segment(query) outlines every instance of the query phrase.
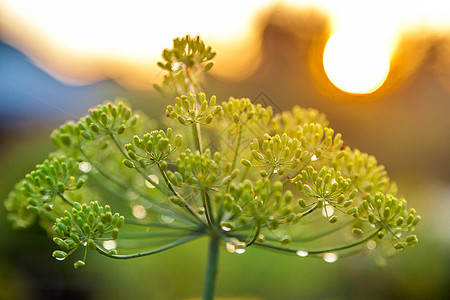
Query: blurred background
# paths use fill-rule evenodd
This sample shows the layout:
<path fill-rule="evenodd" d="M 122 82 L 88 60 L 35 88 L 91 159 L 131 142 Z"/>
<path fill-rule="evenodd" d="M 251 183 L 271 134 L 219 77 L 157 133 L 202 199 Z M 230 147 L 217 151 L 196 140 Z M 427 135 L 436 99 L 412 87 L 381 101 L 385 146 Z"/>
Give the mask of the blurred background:
<path fill-rule="evenodd" d="M 84 0 L 72 1 L 40 0 L 0 0 L 0 198 L 4 199 L 15 184 L 53 149 L 49 136 L 52 130 L 68 119 L 77 119 L 86 114 L 89 107 L 116 97 L 127 97 L 134 107 L 159 120 L 172 100 L 161 97 L 151 87 L 163 77 L 156 65 L 162 49 L 171 47 L 173 37 L 198 34 L 218 53 L 215 66 L 206 77 L 206 92 L 224 100 L 230 97 L 246 97 L 281 110 L 297 105 L 316 108 L 325 113 L 335 131 L 342 133 L 345 143 L 377 157 L 400 187 L 400 192 L 423 217 L 417 233 L 421 243 L 390 260 L 386 268 L 378 270 L 372 260 L 359 255 L 328 264 L 320 260 L 302 260 L 253 248 L 244 255 L 231 255 L 222 250 L 217 294 L 220 299 L 450 299 L 450 93 L 450 4 L 447 0 L 409 1 L 286 1 L 229 1 L 218 3 L 207 1 L 157 1 Z M 83 270 L 75 271 L 70 263 L 61 263 L 52 258 L 53 244 L 38 226 L 19 232 L 13 231 L 5 219 L 5 210 L 2 204 L 0 211 L 0 299 L 195 299 L 201 293 L 206 255 L 206 240 L 201 240 L 154 256 L 127 262 L 109 260 L 98 255 L 89 255 L 89 263 Z"/>

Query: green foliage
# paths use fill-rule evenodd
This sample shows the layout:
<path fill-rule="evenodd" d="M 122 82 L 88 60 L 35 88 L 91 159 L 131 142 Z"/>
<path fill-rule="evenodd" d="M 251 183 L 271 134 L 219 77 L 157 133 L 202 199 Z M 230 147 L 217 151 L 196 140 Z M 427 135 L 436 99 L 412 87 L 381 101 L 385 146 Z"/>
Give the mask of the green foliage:
<path fill-rule="evenodd" d="M 171 127 L 166 130 L 150 130 L 151 124 L 143 115 L 133 114 L 130 108 L 121 102 L 99 105 L 78 121 L 69 121 L 53 132 L 51 138 L 59 150 L 22 180 L 8 196 L 5 204 L 15 227 L 25 227 L 31 224 L 36 216 L 53 222 L 54 241 L 61 249 L 52 254 L 61 261 L 81 246 L 112 258 L 125 259 L 158 253 L 207 234 L 214 241 L 225 241 L 230 252 L 243 253 L 249 246 L 264 247 L 304 257 L 334 255 L 347 255 L 366 249 L 367 241 L 397 250 L 417 244 L 418 238 L 411 234 L 420 220 L 414 209 L 408 209 L 406 200 L 398 200 L 397 187 L 389 178 L 383 166 L 379 165 L 374 157 L 347 147 L 343 149 L 341 135 L 330 128 L 324 115 L 315 110 L 297 107 L 275 114 L 270 106 L 255 105 L 247 98 L 231 98 L 217 105 L 215 95 L 209 98 L 198 90 L 203 72 L 209 70 L 215 53 L 198 38 L 174 39 L 174 48 L 163 52 L 165 63 L 158 63 L 167 73 L 160 91 L 176 93 L 175 104 L 167 107 L 166 114 Z M 138 234 L 127 237 L 142 240 L 165 237 L 164 245 L 145 252 L 122 254 L 104 248 L 100 242 L 117 239 L 118 249 L 123 252 L 118 232 L 125 222 L 125 227 L 134 227 Z M 112 214 L 108 204 L 103 207 L 98 203 L 118 203 L 110 198 L 124 202 L 126 219 L 118 214 Z M 321 249 L 305 243 L 320 240 Z M 86 251 L 85 258 L 75 263 L 76 269 L 85 265 Z M 306 224 L 313 224 L 313 232 L 305 232 Z M 86 177 L 91 178 L 89 187 L 83 186 Z"/>

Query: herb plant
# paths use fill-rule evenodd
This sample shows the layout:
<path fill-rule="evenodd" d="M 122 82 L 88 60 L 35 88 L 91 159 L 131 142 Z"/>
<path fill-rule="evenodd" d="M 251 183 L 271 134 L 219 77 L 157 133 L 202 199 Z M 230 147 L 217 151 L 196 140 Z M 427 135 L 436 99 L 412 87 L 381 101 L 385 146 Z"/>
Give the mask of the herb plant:
<path fill-rule="evenodd" d="M 163 51 L 164 62 L 157 63 L 166 73 L 162 84 L 154 86 L 158 91 L 175 99 L 175 104 L 167 106 L 166 117 L 157 130 L 155 123 L 139 112 L 134 112 L 120 99 L 91 109 L 86 117 L 66 123 L 52 133 L 51 138 L 57 149 L 15 186 L 5 201 L 9 219 L 15 228 L 26 228 L 38 220 L 47 229 L 58 249 L 53 252 L 53 257 L 61 261 L 72 255 L 78 258 L 74 265 L 77 269 L 86 265 L 87 252 L 96 252 L 113 259 L 131 259 L 158 253 L 202 237 L 209 238 L 209 249 L 203 299 L 213 299 L 219 250 L 225 247 L 230 253 L 243 254 L 250 247 L 259 247 L 292 254 L 294 260 L 320 256 L 330 263 L 341 257 L 363 251 L 373 253 L 381 264 L 382 257 L 416 244 L 419 240 L 411 233 L 420 220 L 414 209 L 407 209 L 407 201 L 397 195 L 397 186 L 389 179 L 383 166 L 378 164 L 374 157 L 343 145 L 342 137 L 330 128 L 324 115 L 313 109 L 295 108 L 275 114 L 272 108 L 254 104 L 247 98 L 222 101 L 202 93 L 203 76 L 213 65 L 214 52 L 198 38 L 185 37 L 173 40 L 173 48 Z M 147 251 L 135 252 L 120 246 L 131 239 L 142 243 L 132 244 Z"/>

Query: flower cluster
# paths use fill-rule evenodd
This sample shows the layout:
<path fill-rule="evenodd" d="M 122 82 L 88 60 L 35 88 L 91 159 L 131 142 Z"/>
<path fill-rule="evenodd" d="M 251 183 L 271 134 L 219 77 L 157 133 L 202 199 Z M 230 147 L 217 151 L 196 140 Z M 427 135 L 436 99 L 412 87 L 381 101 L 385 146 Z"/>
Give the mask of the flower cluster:
<path fill-rule="evenodd" d="M 397 192 L 397 188 L 395 184 L 392 184 L 387 176 L 387 172 L 382 165 L 378 165 L 375 157 L 361 152 L 357 149 L 353 150 L 347 147 L 346 147 L 341 155 L 336 157 L 332 165 L 339 169 L 343 174 L 351 179 L 354 187 L 363 192 L 372 193 L 379 191 L 391 193 L 395 194 Z"/>
<path fill-rule="evenodd" d="M 378 238 L 382 239 L 386 234 L 396 250 L 401 250 L 406 246 L 413 246 L 419 241 L 415 235 L 409 235 L 404 238 L 402 234 L 412 232 L 421 219 L 420 215 L 417 215 L 415 209 L 407 209 L 407 204 L 405 200 L 400 200 L 390 194 L 385 195 L 379 191 L 374 197 L 367 193 L 363 201 L 359 207 L 359 211 L 361 212 L 361 218 L 367 221 L 372 227 L 381 229 L 378 233 Z"/>
<path fill-rule="evenodd" d="M 299 148 L 300 144 L 299 140 L 295 139 L 290 139 L 285 133 L 280 137 L 279 135 L 271 136 L 265 133 L 261 148 L 257 138 L 253 139 L 250 143 L 251 154 L 256 161 L 260 163 L 262 167 L 269 166 L 269 171 L 264 170 L 259 173 L 264 177 L 268 175 L 278 174 L 281 175 L 285 174 L 286 169 L 295 169 L 299 164 L 301 162 L 305 161 L 308 153 Z M 242 163 L 248 167 L 252 164 L 247 160 L 243 160 Z"/>
<path fill-rule="evenodd" d="M 203 73 L 210 70 L 213 66 L 211 60 L 215 57 L 216 53 L 212 51 L 211 47 L 206 47 L 203 41 L 198 37 L 192 38 L 188 35 L 182 38 L 177 38 L 173 40 L 173 49 L 164 49 L 162 56 L 165 62 L 158 62 L 159 67 L 168 72 L 165 76 L 161 85 L 154 84 L 154 88 L 163 94 L 171 96 L 177 96 L 191 92 L 193 88 L 200 87 L 203 80 Z"/>
<path fill-rule="evenodd" d="M 184 125 L 195 124 L 207 124 L 211 123 L 214 117 L 219 114 L 222 108 L 216 105 L 216 97 L 212 96 L 208 103 L 206 99 L 206 95 L 203 93 L 198 94 L 198 100 L 196 95 L 190 94 L 187 96 L 176 97 L 176 102 L 173 108 L 170 104 L 167 108 L 166 112 L 167 116 L 174 120 L 178 120 L 180 124 Z"/>
<path fill-rule="evenodd" d="M 274 115 L 270 123 L 272 129 L 275 134 L 281 134 L 285 133 L 289 136 L 295 136 L 299 128 L 305 124 L 316 123 L 320 124 L 324 127 L 328 126 L 328 121 L 323 113 L 320 113 L 318 110 L 310 108 L 302 108 L 298 106 L 295 106 L 290 110 L 283 111 Z"/>
<path fill-rule="evenodd" d="M 183 139 L 181 134 L 178 134 L 174 137 L 172 133 L 172 129 L 168 128 L 166 133 L 162 130 L 158 130 L 147 133 L 141 138 L 135 134 L 133 141 L 134 146 L 131 144 L 126 144 L 125 148 L 130 159 L 125 159 L 124 164 L 132 169 L 134 166 L 133 161 L 137 162 L 142 168 L 146 169 L 147 167 L 151 167 L 157 164 L 162 166 L 164 170 L 167 168 L 167 164 L 166 159 L 179 149 L 182 144 Z"/>
<path fill-rule="evenodd" d="M 282 224 L 296 223 L 301 218 L 293 210 L 291 206 L 293 198 L 293 193 L 289 190 L 283 190 L 283 184 L 279 181 L 272 182 L 268 179 L 260 179 L 254 184 L 249 180 L 236 184 L 230 185 L 227 191 L 221 199 L 226 210 L 230 212 L 230 215 L 222 225 L 231 229 L 251 223 L 257 224 L 258 227 L 266 227 L 272 229 L 277 229 Z"/>
<path fill-rule="evenodd" d="M 228 183 L 237 176 L 238 170 L 236 169 L 232 172 L 230 164 L 224 164 L 221 154 L 217 152 L 213 155 L 209 149 L 206 149 L 202 155 L 199 151 L 192 152 L 188 149 L 183 153 L 181 153 L 176 162 L 178 171 L 173 173 L 169 171 L 167 172 L 169 180 L 176 186 L 188 186 L 196 190 L 213 189 L 218 188 Z"/>
<path fill-rule="evenodd" d="M 78 168 L 78 164 L 72 159 L 63 157 L 53 157 L 55 158 L 45 160 L 42 164 L 37 165 L 35 170 L 26 175 L 24 179 L 17 185 L 14 191 L 9 194 L 5 202 L 7 209 L 12 212 L 10 216 L 14 221 L 15 225 L 19 227 L 26 227 L 30 225 L 34 219 L 34 215 L 40 214 L 43 211 L 51 212 L 54 208 L 56 197 L 66 201 L 63 194 L 67 191 L 77 190 L 83 186 L 85 179 Z"/>
<path fill-rule="evenodd" d="M 56 235 L 52 240 L 63 250 L 57 250 L 53 252 L 53 257 L 59 260 L 63 260 L 77 250 L 80 246 L 84 247 L 88 247 L 93 250 L 97 249 L 103 241 L 115 240 L 118 236 L 119 230 L 124 224 L 124 217 L 116 213 L 113 215 L 109 206 L 99 206 L 98 202 L 92 202 L 88 205 L 75 202 L 71 212 L 66 210 L 63 217 L 57 219 L 53 229 Z M 84 266 L 85 262 L 79 259 L 74 265 L 76 269 Z M 111 254 L 116 253 L 113 250 Z"/>
<path fill-rule="evenodd" d="M 356 207 L 349 208 L 353 203 L 353 201 L 359 191 L 355 189 L 349 191 L 351 180 L 347 178 L 342 177 L 340 172 L 324 167 L 318 172 L 310 165 L 306 170 L 302 170 L 301 174 L 292 179 L 292 181 L 303 195 L 308 197 L 306 201 L 302 199 L 297 200 L 301 208 L 307 209 L 308 213 L 312 210 L 325 208 L 324 211 L 327 218 L 330 223 L 335 223 L 339 218 L 335 215 L 328 215 L 328 211 L 325 207 L 330 206 L 343 212 L 358 217 L 358 211 Z"/>
<path fill-rule="evenodd" d="M 69 121 L 62 125 L 59 129 L 52 132 L 51 138 L 56 147 L 62 151 L 67 155 L 73 157 L 79 157 L 84 145 L 88 142 L 96 141 L 94 151 L 107 148 L 107 137 L 124 134 L 127 128 L 137 130 L 139 118 L 138 114 L 132 114 L 130 108 L 123 104 L 122 99 L 117 99 L 117 104 L 108 102 L 103 105 L 99 105 L 89 111 L 89 116 L 82 118 L 78 121 Z"/>
<path fill-rule="evenodd" d="M 260 105 L 262 104 L 255 105 L 247 98 L 243 98 L 239 99 L 230 97 L 228 101 L 222 101 L 221 105 L 223 109 L 223 117 L 231 120 L 235 123 L 245 123 L 251 121 L 262 122 L 270 120 L 273 114 L 272 107 L 264 107 Z"/>

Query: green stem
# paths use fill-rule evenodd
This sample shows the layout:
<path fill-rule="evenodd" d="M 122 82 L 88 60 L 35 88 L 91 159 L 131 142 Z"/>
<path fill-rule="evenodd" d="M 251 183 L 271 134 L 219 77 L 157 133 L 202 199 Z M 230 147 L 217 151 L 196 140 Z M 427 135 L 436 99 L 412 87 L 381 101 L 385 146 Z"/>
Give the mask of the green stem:
<path fill-rule="evenodd" d="M 168 179 L 166 174 L 162 169 L 160 165 L 161 164 L 157 164 L 159 171 L 171 192 L 176 196 L 184 200 L 185 204 L 185 208 L 202 224 L 205 224 L 203 220 L 200 217 L 189 205 L 186 200 L 180 194 L 176 192 L 174 188 Z"/>
<path fill-rule="evenodd" d="M 256 231 L 252 239 L 247 243 L 247 247 L 251 246 L 258 238 L 260 233 L 260 226 L 259 221 L 257 222 Z"/>
<path fill-rule="evenodd" d="M 232 171 L 234 170 L 236 163 L 239 152 L 240 144 L 241 144 L 242 132 L 242 125 L 238 125 L 238 130 L 237 128 L 238 134 L 238 138 L 236 148 L 234 153 L 234 157 L 231 170 Z"/>
<path fill-rule="evenodd" d="M 188 242 L 195 239 L 200 237 L 204 235 L 202 234 L 194 234 L 182 239 L 176 241 L 172 243 L 159 248 L 144 252 L 137 253 L 133 254 L 123 255 L 113 255 L 115 254 L 110 255 L 109 252 L 98 246 L 96 248 L 97 252 L 108 257 L 116 259 L 129 259 L 146 256 L 158 253 Z"/>
<path fill-rule="evenodd" d="M 202 149 L 200 137 L 200 129 L 199 131 L 200 124 L 194 123 L 192 125 L 194 138 L 195 144 L 198 151 L 202 154 Z"/>
<path fill-rule="evenodd" d="M 203 207 L 205 211 L 205 214 L 208 224 L 209 227 L 212 232 L 215 232 L 213 225 L 212 211 L 208 195 L 204 189 L 202 189 L 202 201 Z"/>
<path fill-rule="evenodd" d="M 69 204 L 69 205 L 73 207 L 74 205 L 74 203 L 68 199 L 62 194 L 58 192 L 59 193 L 57 193 L 60 198 L 65 202 Z"/>
<path fill-rule="evenodd" d="M 362 244 L 367 241 L 375 237 L 382 228 L 378 229 L 374 233 L 359 241 L 346 245 L 338 247 L 328 249 L 324 250 L 307 250 L 308 253 L 313 255 L 316 254 L 322 254 L 328 252 L 339 251 L 344 250 L 355 247 Z M 286 248 L 284 247 L 274 245 L 258 243 L 254 243 L 258 246 L 286 252 L 295 253 L 297 252 L 297 249 Z"/>
<path fill-rule="evenodd" d="M 215 285 L 217 276 L 218 261 L 219 255 L 219 238 L 214 234 L 210 236 L 209 245 L 209 251 L 205 277 L 203 296 L 203 300 L 213 300 L 214 298 Z"/>

